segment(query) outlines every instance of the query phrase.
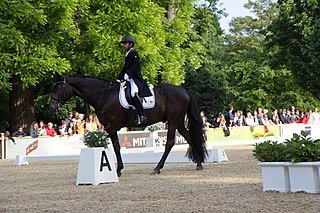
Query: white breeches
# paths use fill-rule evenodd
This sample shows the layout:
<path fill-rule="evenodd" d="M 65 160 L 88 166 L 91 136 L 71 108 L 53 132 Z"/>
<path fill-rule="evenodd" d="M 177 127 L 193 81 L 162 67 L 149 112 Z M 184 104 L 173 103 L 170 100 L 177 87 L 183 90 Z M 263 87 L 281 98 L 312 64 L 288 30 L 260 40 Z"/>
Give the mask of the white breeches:
<path fill-rule="evenodd" d="M 131 88 L 131 97 L 134 97 L 136 92 L 137 94 L 139 91 L 137 86 L 133 79 L 129 79 L 130 84 Z"/>

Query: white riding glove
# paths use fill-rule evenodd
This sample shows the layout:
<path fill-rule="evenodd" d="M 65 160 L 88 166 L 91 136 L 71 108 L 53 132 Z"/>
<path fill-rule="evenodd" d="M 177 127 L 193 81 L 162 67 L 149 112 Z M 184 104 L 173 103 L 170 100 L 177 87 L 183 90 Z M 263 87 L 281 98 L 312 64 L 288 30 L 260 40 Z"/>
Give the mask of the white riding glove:
<path fill-rule="evenodd" d="M 129 78 L 130 77 L 126 74 L 124 74 L 124 80 L 126 80 L 126 82 Z"/>

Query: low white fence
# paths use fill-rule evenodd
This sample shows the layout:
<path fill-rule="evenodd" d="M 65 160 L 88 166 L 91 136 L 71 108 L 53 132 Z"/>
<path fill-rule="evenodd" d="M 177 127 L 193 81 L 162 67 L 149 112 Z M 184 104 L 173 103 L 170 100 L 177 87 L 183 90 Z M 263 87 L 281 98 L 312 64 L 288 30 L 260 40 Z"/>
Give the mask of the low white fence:
<path fill-rule="evenodd" d="M 16 142 L 16 145 L 12 143 L 9 139 L 3 139 L 3 135 L 2 133 L 1 154 L 1 159 L 7 158 L 8 159 L 14 159 L 17 155 L 26 156 L 39 156 L 62 155 L 76 155 L 80 154 L 80 150 L 85 146 L 81 140 L 82 135 L 45 137 L 30 138 L 32 137 L 15 138 Z M 145 131 L 137 131 L 119 132 L 118 135 L 122 153 L 136 153 L 149 151 L 156 152 L 163 152 L 167 139 L 167 130 L 161 130 L 153 132 Z M 291 125 L 281 125 L 281 131 L 280 138 L 291 138 L 293 133 L 300 133 L 302 130 L 310 132 L 312 138 L 320 138 L 320 125 L 308 125 L 295 124 Z M 176 133 L 174 150 L 181 150 L 185 151 L 188 145 L 184 138 L 180 134 Z M 209 148 L 215 146 L 224 145 L 223 141 L 206 141 Z M 232 141 L 232 144 L 243 144 L 243 141 Z M 254 143 L 257 141 L 253 140 L 251 141 L 245 141 L 246 144 Z"/>
<path fill-rule="evenodd" d="M 19 138 L 15 138 L 16 145 L 9 140 L 5 140 L 6 147 L 5 151 L 5 155 L 7 159 L 14 159 L 17 155 L 26 156 L 39 156 L 62 155 L 71 155 L 80 154 L 81 148 L 85 147 L 84 143 L 81 140 L 82 135 L 74 135 L 72 136 L 56 136 L 52 137 L 42 136 L 36 138 L 28 137 Z M 168 131 L 158 131 L 154 132 L 144 131 L 130 131 L 128 132 L 119 132 L 118 135 L 122 153 L 130 153 L 150 151 L 157 152 L 163 152 L 165 144 L 167 140 L 166 135 Z M 175 140 L 175 144 L 178 145 L 175 149 L 187 147 L 187 143 L 181 135 L 177 133 Z M 112 145 L 110 140 L 111 147 Z"/>

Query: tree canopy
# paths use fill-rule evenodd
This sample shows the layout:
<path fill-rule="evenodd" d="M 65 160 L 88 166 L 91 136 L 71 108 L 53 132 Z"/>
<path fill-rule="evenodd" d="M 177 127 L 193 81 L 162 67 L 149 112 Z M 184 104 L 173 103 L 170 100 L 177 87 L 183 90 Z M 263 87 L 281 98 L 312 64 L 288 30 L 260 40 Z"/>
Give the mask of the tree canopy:
<path fill-rule="evenodd" d="M 225 32 L 220 28 L 219 19 L 227 14 L 217 6 L 223 1 L 215 0 L 200 1 L 190 0 L 183 1 L 175 0 L 121 0 L 117 1 L 95 0 L 62 0 L 56 1 L 34 0 L 1 0 L 0 5 L 0 75 L 1 101 L 8 104 L 3 109 L 4 121 L 9 121 L 14 129 L 18 125 L 28 126 L 32 120 L 62 118 L 64 114 L 54 115 L 47 109 L 53 80 L 52 74 L 56 73 L 89 75 L 112 80 L 116 78 L 124 63 L 124 53 L 120 46 L 119 42 L 124 35 L 132 35 L 137 42 L 136 48 L 141 58 L 143 75 L 154 85 L 165 82 L 177 85 L 181 85 L 195 95 L 201 109 L 209 113 L 217 113 L 223 111 L 231 104 L 240 109 L 251 110 L 261 107 L 268 108 L 283 108 L 294 105 L 302 110 L 319 105 L 320 76 L 316 73 L 319 66 L 320 32 L 320 6 L 317 0 L 300 1 L 288 0 L 248 0 L 246 7 L 254 16 L 236 17 L 231 21 L 229 32 Z M 74 99 L 65 107 L 63 112 L 85 106 L 80 99 Z"/>

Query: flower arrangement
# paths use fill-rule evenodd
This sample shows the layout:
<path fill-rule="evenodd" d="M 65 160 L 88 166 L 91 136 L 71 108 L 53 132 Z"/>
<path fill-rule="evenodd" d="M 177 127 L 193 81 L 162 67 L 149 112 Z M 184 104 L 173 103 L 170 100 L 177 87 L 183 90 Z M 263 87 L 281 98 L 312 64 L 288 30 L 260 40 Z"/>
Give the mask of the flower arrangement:
<path fill-rule="evenodd" d="M 84 143 L 87 146 L 91 148 L 92 147 L 102 147 L 107 148 L 109 143 L 108 135 L 106 131 L 89 131 L 81 137 L 81 139 Z"/>
<path fill-rule="evenodd" d="M 320 161 L 320 139 L 313 140 L 309 137 L 307 132 L 301 131 L 300 135 L 298 134 L 293 134 L 293 137 L 290 139 L 286 139 L 286 141 L 282 143 L 276 143 L 278 142 L 268 140 L 261 143 L 255 143 L 253 151 L 253 156 L 258 160 L 262 162 L 309 162 Z"/>
<path fill-rule="evenodd" d="M 161 129 L 157 124 L 153 124 L 153 125 L 148 126 L 148 130 L 151 132 L 153 132 Z"/>
<path fill-rule="evenodd" d="M 274 132 L 269 132 L 265 133 L 257 133 L 253 134 L 253 137 L 265 137 L 274 136 L 275 135 Z"/>

